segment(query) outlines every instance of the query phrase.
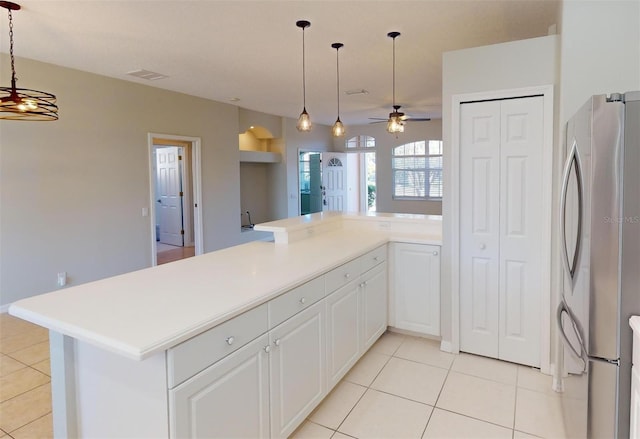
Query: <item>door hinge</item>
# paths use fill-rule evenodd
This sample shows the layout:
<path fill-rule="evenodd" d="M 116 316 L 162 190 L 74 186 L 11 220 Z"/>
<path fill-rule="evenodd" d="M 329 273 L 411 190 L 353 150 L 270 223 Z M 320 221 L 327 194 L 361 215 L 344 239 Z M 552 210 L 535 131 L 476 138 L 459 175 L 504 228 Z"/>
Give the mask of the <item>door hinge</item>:
<path fill-rule="evenodd" d="M 185 196 L 184 195 L 183 191 L 180 191 L 179 196 L 181 197 Z"/>
<path fill-rule="evenodd" d="M 181 230 L 180 233 L 182 235 L 186 234 L 185 233 L 184 230 Z"/>

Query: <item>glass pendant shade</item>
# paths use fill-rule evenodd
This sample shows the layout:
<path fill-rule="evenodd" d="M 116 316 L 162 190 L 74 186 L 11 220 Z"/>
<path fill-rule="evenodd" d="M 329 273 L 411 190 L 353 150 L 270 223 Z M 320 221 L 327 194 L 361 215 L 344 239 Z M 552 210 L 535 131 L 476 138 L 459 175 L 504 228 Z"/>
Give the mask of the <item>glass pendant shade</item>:
<path fill-rule="evenodd" d="M 306 110 L 306 108 L 304 108 L 298 119 L 296 126 L 296 128 L 300 131 L 304 132 L 306 131 L 310 131 L 312 127 L 311 121 L 309 115 Z"/>
<path fill-rule="evenodd" d="M 15 63 L 13 49 L 13 31 L 12 10 L 20 10 L 20 5 L 6 1 L 0 1 L 0 6 L 8 10 L 9 24 L 10 57 L 11 61 L 11 87 L 0 87 L 0 119 L 11 120 L 44 121 L 58 120 L 58 108 L 56 104 L 56 96 L 52 94 L 40 91 L 16 87 L 16 82 Z"/>
<path fill-rule="evenodd" d="M 302 69 L 303 91 L 303 110 L 298 119 L 296 126 L 297 129 L 302 132 L 307 132 L 311 130 L 312 126 L 309 114 L 307 113 L 306 106 L 306 88 L 305 65 L 305 45 L 304 32 L 307 27 L 310 27 L 310 22 L 305 20 L 300 20 L 296 22 L 296 26 L 302 29 Z"/>
<path fill-rule="evenodd" d="M 340 119 L 340 87 L 339 64 L 339 49 L 344 46 L 342 43 L 334 43 L 330 46 L 336 50 L 336 71 L 337 85 L 336 89 L 337 101 L 337 119 L 332 128 L 332 133 L 334 137 L 340 137 L 345 135 L 345 128 L 343 124 Z"/>
<path fill-rule="evenodd" d="M 345 135 L 345 128 L 343 124 L 339 118 L 338 118 L 334 124 L 332 128 L 332 132 L 334 137 L 341 137 Z"/>

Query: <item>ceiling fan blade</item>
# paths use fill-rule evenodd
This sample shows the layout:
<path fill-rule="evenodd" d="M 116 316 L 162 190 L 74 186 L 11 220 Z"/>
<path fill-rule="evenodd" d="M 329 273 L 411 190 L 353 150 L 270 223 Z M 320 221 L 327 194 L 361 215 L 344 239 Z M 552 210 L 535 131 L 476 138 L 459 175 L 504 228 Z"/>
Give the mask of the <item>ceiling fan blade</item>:
<path fill-rule="evenodd" d="M 429 121 L 432 119 L 430 118 L 405 118 L 407 119 L 402 120 L 406 122 L 415 121 Z"/>
<path fill-rule="evenodd" d="M 387 120 L 385 119 L 381 120 L 378 120 L 370 122 L 368 123 L 370 124 L 374 124 L 387 122 Z"/>
<path fill-rule="evenodd" d="M 387 118 L 383 118 L 369 117 L 370 120 L 375 120 L 384 121 L 389 119 Z"/>

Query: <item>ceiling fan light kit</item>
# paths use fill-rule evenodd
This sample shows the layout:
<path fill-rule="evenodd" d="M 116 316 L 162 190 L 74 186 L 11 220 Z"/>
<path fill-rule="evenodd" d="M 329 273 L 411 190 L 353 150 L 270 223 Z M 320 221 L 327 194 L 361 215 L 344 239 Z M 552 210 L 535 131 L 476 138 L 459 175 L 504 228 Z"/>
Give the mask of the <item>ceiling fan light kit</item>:
<path fill-rule="evenodd" d="M 388 37 L 392 38 L 393 42 L 393 54 L 392 87 L 392 100 L 393 112 L 389 113 L 389 118 L 387 124 L 387 131 L 392 134 L 396 134 L 404 132 L 404 122 L 402 118 L 403 114 L 398 111 L 401 106 L 396 106 L 395 101 L 395 39 L 402 34 L 399 32 L 394 31 L 387 34 Z"/>
<path fill-rule="evenodd" d="M 305 20 L 300 20 L 296 22 L 296 26 L 302 29 L 302 59 L 303 93 L 303 110 L 298 119 L 296 127 L 299 131 L 303 132 L 307 132 L 311 130 L 312 126 L 309 114 L 307 113 L 306 106 L 306 89 L 305 66 L 305 45 L 304 32 L 307 27 L 310 27 L 310 22 Z"/>
<path fill-rule="evenodd" d="M 334 137 L 340 137 L 345 135 L 345 128 L 343 124 L 340 119 L 340 88 L 339 65 L 339 49 L 344 46 L 342 43 L 334 43 L 330 46 L 336 50 L 336 66 L 337 88 L 337 119 L 332 128 L 332 133 Z"/>
<path fill-rule="evenodd" d="M 11 120 L 44 121 L 58 120 L 58 108 L 56 104 L 56 96 L 49 93 L 35 90 L 19 88 L 16 87 L 17 78 L 15 70 L 12 11 L 16 11 L 21 9 L 20 5 L 7 1 L 0 1 L 0 7 L 8 9 L 10 51 L 11 69 L 11 87 L 0 87 L 0 119 Z"/>

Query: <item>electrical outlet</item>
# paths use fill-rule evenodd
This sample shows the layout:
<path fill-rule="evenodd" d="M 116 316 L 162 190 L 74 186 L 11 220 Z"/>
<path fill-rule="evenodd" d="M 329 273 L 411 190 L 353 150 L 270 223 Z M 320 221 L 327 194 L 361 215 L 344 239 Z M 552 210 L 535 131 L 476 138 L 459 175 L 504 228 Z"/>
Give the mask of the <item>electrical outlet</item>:
<path fill-rule="evenodd" d="M 65 272 L 59 272 L 57 275 L 57 285 L 60 287 L 62 287 L 66 285 L 67 281 L 67 273 Z"/>

